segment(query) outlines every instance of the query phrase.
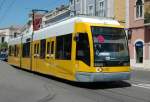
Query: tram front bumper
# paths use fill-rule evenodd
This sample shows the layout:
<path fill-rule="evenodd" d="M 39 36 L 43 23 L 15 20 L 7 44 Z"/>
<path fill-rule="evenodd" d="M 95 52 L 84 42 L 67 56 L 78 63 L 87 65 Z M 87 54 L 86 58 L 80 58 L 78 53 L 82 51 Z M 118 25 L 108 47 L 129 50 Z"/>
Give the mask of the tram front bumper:
<path fill-rule="evenodd" d="M 114 81 L 129 80 L 130 78 L 130 72 L 126 72 L 112 73 L 89 73 L 81 72 L 77 72 L 76 75 L 76 81 L 79 82 L 105 82 Z"/>

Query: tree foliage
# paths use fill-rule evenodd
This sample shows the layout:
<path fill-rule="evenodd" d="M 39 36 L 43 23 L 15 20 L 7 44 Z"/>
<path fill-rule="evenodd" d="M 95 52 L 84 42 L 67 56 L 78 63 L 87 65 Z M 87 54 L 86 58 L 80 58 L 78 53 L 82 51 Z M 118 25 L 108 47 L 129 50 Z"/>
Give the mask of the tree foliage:
<path fill-rule="evenodd" d="M 0 50 L 4 49 L 8 49 L 8 43 L 6 42 L 2 43 L 0 45 Z"/>

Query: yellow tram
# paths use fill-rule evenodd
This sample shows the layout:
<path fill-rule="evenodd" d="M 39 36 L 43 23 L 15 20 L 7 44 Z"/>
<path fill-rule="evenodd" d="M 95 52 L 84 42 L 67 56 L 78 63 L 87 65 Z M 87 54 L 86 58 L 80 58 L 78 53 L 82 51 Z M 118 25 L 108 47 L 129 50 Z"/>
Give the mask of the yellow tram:
<path fill-rule="evenodd" d="M 73 17 L 60 22 L 58 22 L 50 26 L 41 29 L 37 31 L 35 31 L 33 35 L 31 33 L 25 34 L 23 36 L 15 38 L 9 41 L 9 52 L 8 63 L 17 67 L 32 71 L 54 76 L 68 80 L 72 81 L 83 82 L 92 82 L 107 81 L 111 81 L 128 80 L 130 77 L 130 66 L 129 53 L 128 49 L 127 38 L 124 29 L 116 20 L 103 18 L 90 17 L 76 16 L 78 17 Z"/>

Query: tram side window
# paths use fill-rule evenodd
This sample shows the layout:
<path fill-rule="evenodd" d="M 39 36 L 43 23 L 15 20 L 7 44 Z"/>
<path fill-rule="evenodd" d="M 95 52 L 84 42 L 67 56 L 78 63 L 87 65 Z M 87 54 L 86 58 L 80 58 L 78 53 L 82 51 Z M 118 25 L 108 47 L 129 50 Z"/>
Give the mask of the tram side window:
<path fill-rule="evenodd" d="M 45 58 L 46 45 L 46 40 L 44 38 L 42 41 L 41 39 L 40 46 L 40 58 L 43 59 Z"/>
<path fill-rule="evenodd" d="M 16 56 L 19 56 L 19 46 L 16 46 Z"/>
<path fill-rule="evenodd" d="M 14 56 L 17 57 L 18 55 L 18 48 L 16 44 L 14 47 Z"/>
<path fill-rule="evenodd" d="M 23 44 L 23 49 L 22 56 L 25 57 L 30 57 L 30 42 L 26 43 Z"/>
<path fill-rule="evenodd" d="M 10 45 L 9 47 L 9 56 L 11 56 L 12 51 L 12 47 Z"/>
<path fill-rule="evenodd" d="M 35 43 L 34 45 L 34 54 L 36 54 L 36 49 L 37 45 Z"/>
<path fill-rule="evenodd" d="M 54 41 L 52 41 L 51 44 L 51 54 L 54 54 Z"/>
<path fill-rule="evenodd" d="M 47 42 L 47 54 L 50 54 L 50 42 Z"/>
<path fill-rule="evenodd" d="M 12 44 L 11 49 L 11 56 L 14 56 L 14 46 Z"/>
<path fill-rule="evenodd" d="M 80 60 L 84 62 L 88 65 L 90 65 L 90 50 L 88 36 L 87 34 L 79 34 L 79 36 L 77 37 L 79 37 L 76 43 L 76 60 Z"/>
<path fill-rule="evenodd" d="M 16 58 L 16 44 L 14 47 L 14 55 Z"/>
<path fill-rule="evenodd" d="M 71 60 L 71 55 L 72 41 L 72 34 L 67 34 L 69 35 L 64 35 L 56 37 L 56 59 L 67 60 Z"/>
<path fill-rule="evenodd" d="M 37 54 L 39 54 L 39 44 L 37 44 Z"/>
<path fill-rule="evenodd" d="M 19 50 L 20 52 L 20 47 L 18 47 L 17 50 L 17 55 L 18 57 L 20 53 Z"/>

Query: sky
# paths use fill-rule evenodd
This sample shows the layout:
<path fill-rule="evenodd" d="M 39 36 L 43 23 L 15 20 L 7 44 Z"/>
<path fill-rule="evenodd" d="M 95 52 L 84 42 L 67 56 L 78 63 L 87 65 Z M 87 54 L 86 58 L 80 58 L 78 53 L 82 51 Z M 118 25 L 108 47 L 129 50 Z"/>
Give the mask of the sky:
<path fill-rule="evenodd" d="M 28 20 L 28 15 L 31 11 L 33 9 L 39 9 L 50 10 L 54 9 L 59 6 L 63 4 L 68 4 L 69 0 L 0 0 L 0 28 L 3 28 L 8 27 L 12 25 L 25 25 Z"/>

